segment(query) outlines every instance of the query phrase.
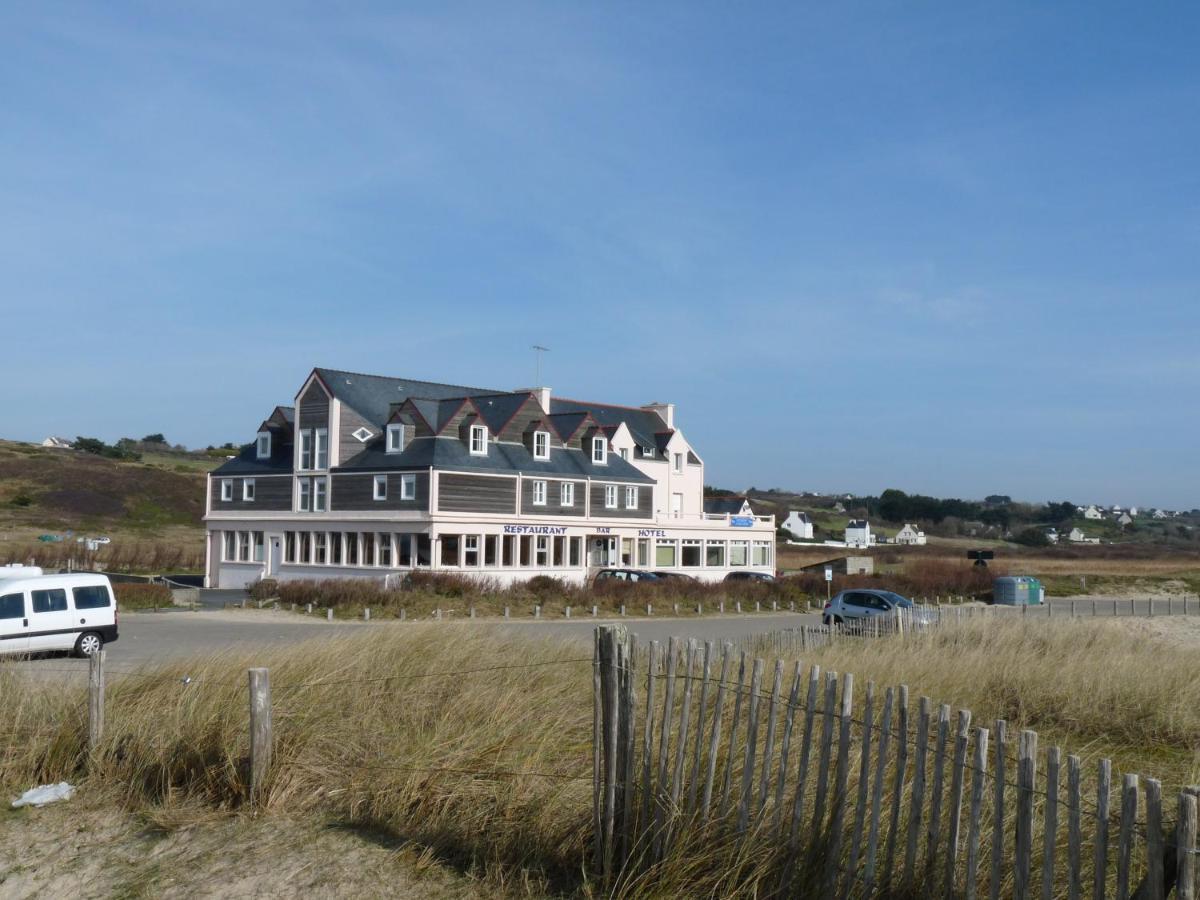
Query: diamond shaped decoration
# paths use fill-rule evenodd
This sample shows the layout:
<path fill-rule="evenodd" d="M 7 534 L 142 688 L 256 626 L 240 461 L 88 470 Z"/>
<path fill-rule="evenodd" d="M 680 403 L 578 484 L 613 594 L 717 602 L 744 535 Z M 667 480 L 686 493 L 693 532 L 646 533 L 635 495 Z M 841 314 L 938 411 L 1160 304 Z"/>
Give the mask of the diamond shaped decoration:
<path fill-rule="evenodd" d="M 364 427 L 361 427 L 352 433 L 355 438 L 361 442 L 365 443 L 367 441 L 373 436 L 373 432 Z"/>

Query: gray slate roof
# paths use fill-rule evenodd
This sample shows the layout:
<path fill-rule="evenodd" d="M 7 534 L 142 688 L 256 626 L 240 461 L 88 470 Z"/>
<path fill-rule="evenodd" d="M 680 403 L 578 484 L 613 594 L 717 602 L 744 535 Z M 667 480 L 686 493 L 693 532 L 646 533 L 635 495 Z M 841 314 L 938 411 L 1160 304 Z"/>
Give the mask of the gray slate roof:
<path fill-rule="evenodd" d="M 493 389 L 484 389 L 415 380 L 363 374 L 317 367 L 315 371 L 335 397 L 348 405 L 369 420 L 381 426 L 388 419 L 391 407 L 411 397 L 438 401 L 482 394 L 490 395 L 500 393 Z"/>
<path fill-rule="evenodd" d="M 556 398 L 552 396 L 550 413 L 554 415 L 566 413 L 590 413 L 602 427 L 617 427 L 622 421 L 626 423 L 635 441 L 640 445 L 656 447 L 661 451 L 671 433 L 658 413 L 651 410 Z"/>
<path fill-rule="evenodd" d="M 736 514 L 741 511 L 743 504 L 747 502 L 744 496 L 737 497 L 717 497 L 705 498 L 703 502 L 704 512 L 712 514 Z"/>

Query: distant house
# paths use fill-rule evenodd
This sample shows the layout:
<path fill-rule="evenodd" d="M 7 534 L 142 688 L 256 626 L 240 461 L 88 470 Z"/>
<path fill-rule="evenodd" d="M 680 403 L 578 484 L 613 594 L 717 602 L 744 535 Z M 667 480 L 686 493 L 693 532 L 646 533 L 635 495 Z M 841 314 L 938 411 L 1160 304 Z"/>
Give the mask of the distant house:
<path fill-rule="evenodd" d="M 42 447 L 57 449 L 70 449 L 72 446 L 72 442 L 63 438 L 55 436 L 49 436 L 40 443 Z"/>
<path fill-rule="evenodd" d="M 1128 511 L 1130 516 L 1136 517 L 1139 513 L 1139 508 L 1136 506 L 1131 506 Z"/>
<path fill-rule="evenodd" d="M 1133 524 L 1133 518 L 1128 513 L 1122 512 L 1117 519 L 1118 524 L 1123 527 L 1126 527 Z"/>
<path fill-rule="evenodd" d="M 898 544 L 909 545 L 925 545 L 927 541 L 924 531 L 919 531 L 915 525 L 907 523 L 897 533 L 895 537 L 894 542 Z"/>
<path fill-rule="evenodd" d="M 1085 535 L 1083 531 L 1077 527 L 1073 527 L 1068 536 L 1068 540 L 1075 543 L 1084 542 L 1085 540 Z"/>
<path fill-rule="evenodd" d="M 1045 531 L 1046 539 L 1052 544 L 1059 544 L 1060 536 L 1055 527 L 1050 527 Z"/>
<path fill-rule="evenodd" d="M 847 524 L 844 534 L 845 544 L 849 547 L 869 547 L 873 542 L 869 522 L 865 520 L 852 520 Z"/>
<path fill-rule="evenodd" d="M 1153 509 L 1152 517 L 1156 519 L 1163 519 L 1168 518 L 1168 513 L 1164 510 L 1159 508 Z"/>
<path fill-rule="evenodd" d="M 814 527 L 810 518 L 806 512 L 792 510 L 783 522 L 780 527 L 794 538 L 802 540 L 811 540 L 814 536 Z"/>
<path fill-rule="evenodd" d="M 706 496 L 703 501 L 704 514 L 715 515 L 746 516 L 753 516 L 754 512 L 747 498 L 743 496 L 727 497 L 710 497 Z"/>
<path fill-rule="evenodd" d="M 1083 518 L 1090 520 L 1099 520 L 1103 519 L 1103 513 L 1094 505 L 1090 505 L 1083 511 Z"/>
<path fill-rule="evenodd" d="M 842 514 L 846 512 L 845 506 L 840 502 L 836 502 L 833 507 L 833 510 L 835 513 Z"/>

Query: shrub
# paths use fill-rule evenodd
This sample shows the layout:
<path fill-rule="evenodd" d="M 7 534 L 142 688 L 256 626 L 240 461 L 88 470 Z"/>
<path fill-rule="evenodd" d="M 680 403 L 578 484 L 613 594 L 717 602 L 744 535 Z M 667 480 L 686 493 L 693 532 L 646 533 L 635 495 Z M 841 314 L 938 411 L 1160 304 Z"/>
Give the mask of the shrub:
<path fill-rule="evenodd" d="M 250 597 L 257 601 L 263 601 L 273 599 L 279 596 L 279 582 L 274 579 L 261 579 L 253 583 L 248 590 Z"/>
<path fill-rule="evenodd" d="M 170 589 L 165 585 L 153 583 L 114 583 L 113 588 L 119 608 L 128 610 L 133 609 L 146 609 L 160 607 L 169 607 L 173 605 L 173 599 Z"/>

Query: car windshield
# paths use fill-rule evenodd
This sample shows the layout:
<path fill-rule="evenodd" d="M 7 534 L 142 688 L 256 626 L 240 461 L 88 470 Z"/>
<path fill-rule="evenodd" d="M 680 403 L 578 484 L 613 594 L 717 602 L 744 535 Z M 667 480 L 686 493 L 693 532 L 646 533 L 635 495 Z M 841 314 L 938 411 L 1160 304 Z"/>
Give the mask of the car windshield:
<path fill-rule="evenodd" d="M 907 598 L 893 592 L 887 591 L 879 591 L 878 594 L 894 605 L 897 605 L 903 608 L 912 608 L 914 605 L 912 601 Z"/>

